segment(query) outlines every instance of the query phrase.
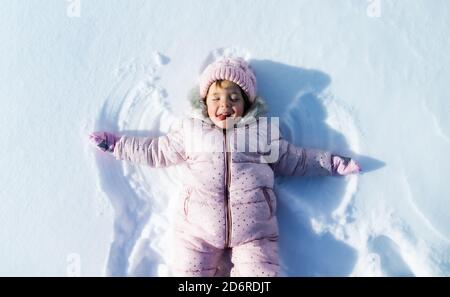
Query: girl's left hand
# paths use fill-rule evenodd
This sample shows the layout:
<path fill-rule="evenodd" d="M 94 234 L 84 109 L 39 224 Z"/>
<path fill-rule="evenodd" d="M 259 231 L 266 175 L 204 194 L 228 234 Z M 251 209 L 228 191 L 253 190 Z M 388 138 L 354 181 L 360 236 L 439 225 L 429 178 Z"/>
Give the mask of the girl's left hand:
<path fill-rule="evenodd" d="M 350 158 L 340 156 L 336 155 L 332 155 L 332 167 L 333 175 L 345 175 L 358 173 L 362 171 L 361 168 L 357 162 Z"/>

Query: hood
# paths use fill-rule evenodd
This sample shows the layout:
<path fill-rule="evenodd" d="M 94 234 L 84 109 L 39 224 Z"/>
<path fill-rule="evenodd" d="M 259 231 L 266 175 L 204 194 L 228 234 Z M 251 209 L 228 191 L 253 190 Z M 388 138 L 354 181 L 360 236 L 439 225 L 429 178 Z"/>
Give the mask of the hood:
<path fill-rule="evenodd" d="M 247 112 L 236 124 L 238 127 L 248 125 L 252 123 L 257 121 L 258 118 L 266 116 L 267 111 L 267 107 L 265 101 L 261 96 L 257 96 Z M 189 102 L 190 100 L 191 110 L 190 117 L 201 120 L 206 123 L 210 124 L 214 124 L 209 117 L 203 115 L 203 108 L 201 102 L 201 98 L 198 86 L 191 89 L 188 96 Z"/>

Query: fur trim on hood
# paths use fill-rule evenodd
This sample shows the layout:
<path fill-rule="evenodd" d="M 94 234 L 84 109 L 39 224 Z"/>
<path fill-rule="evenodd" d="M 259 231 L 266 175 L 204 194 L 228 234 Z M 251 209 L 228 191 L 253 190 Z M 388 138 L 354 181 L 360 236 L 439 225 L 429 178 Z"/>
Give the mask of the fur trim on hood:
<path fill-rule="evenodd" d="M 266 117 L 267 109 L 266 103 L 262 97 L 256 96 L 254 103 L 250 107 L 246 113 L 236 124 L 238 127 L 250 124 L 257 121 L 259 117 Z M 199 87 L 197 86 L 190 90 L 188 97 L 191 105 L 191 112 L 190 117 L 201 120 L 209 124 L 214 124 L 209 117 L 205 116 L 203 112 L 206 106 L 202 103 L 202 99 L 199 91 Z"/>

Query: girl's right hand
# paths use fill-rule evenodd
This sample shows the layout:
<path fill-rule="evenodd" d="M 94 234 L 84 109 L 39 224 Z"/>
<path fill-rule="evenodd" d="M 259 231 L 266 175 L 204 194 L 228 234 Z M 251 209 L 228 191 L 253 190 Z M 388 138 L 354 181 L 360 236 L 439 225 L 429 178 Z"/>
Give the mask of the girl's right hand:
<path fill-rule="evenodd" d="M 120 137 L 112 133 L 106 132 L 94 132 L 89 135 L 90 142 L 98 148 L 104 152 L 108 152 L 112 153 L 117 142 L 119 141 Z"/>
<path fill-rule="evenodd" d="M 350 158 L 336 155 L 332 155 L 332 167 L 333 175 L 344 175 L 360 173 L 362 171 L 360 165 L 354 160 Z"/>

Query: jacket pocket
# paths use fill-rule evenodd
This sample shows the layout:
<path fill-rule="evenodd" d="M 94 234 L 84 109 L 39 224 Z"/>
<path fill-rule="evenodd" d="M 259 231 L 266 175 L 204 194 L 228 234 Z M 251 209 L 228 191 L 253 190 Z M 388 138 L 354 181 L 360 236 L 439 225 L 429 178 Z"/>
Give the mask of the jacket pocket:
<path fill-rule="evenodd" d="M 267 204 L 269 208 L 269 219 L 273 217 L 273 208 L 271 200 L 270 195 L 267 188 L 265 187 L 262 188 L 262 189 L 264 197 L 265 197 Z"/>

